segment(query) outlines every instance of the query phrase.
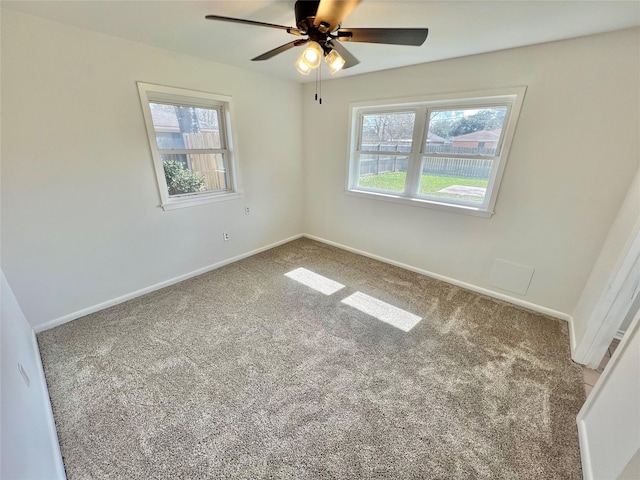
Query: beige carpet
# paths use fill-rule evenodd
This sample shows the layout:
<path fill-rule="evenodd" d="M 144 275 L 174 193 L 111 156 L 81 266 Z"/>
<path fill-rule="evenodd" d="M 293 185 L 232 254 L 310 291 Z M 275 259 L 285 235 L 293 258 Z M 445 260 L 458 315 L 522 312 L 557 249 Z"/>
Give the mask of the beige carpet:
<path fill-rule="evenodd" d="M 581 473 L 575 417 L 584 400 L 581 370 L 570 361 L 567 324 L 463 289 L 306 239 L 300 239 L 209 273 L 50 330 L 38 336 L 68 478 L 149 479 L 154 478 L 307 479 L 387 478 L 400 479 L 581 479 Z M 407 332 L 388 323 L 398 317 L 406 330 L 416 316 L 423 319 Z M 332 280 L 344 286 L 331 294 Z"/>

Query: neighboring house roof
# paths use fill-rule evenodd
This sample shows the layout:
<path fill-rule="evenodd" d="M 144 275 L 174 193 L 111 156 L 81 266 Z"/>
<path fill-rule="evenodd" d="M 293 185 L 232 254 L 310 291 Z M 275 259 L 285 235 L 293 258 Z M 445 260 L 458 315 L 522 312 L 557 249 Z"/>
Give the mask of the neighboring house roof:
<path fill-rule="evenodd" d="M 446 139 L 430 132 L 428 132 L 427 137 L 427 143 L 445 143 Z"/>
<path fill-rule="evenodd" d="M 472 141 L 476 142 L 491 141 L 498 141 L 501 133 L 501 129 L 495 129 L 489 131 L 483 130 L 470 133 L 451 138 L 451 141 Z"/>

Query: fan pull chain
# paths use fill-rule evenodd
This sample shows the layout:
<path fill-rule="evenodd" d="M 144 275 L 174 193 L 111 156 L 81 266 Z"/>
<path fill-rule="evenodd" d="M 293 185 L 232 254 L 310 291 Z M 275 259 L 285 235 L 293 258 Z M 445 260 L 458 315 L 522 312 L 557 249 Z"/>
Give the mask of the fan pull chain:
<path fill-rule="evenodd" d="M 319 102 L 321 106 L 322 104 L 322 79 L 320 76 L 320 70 L 322 70 L 322 65 L 320 65 L 320 66 L 316 71 L 316 102 Z M 318 95 L 318 84 L 320 87 L 320 95 Z"/>
<path fill-rule="evenodd" d="M 321 106 L 322 102 L 322 75 L 321 77 L 322 63 L 318 69 L 319 83 L 319 89 L 320 93 L 319 98 L 319 103 Z"/>
<path fill-rule="evenodd" d="M 315 101 L 319 102 L 319 104 L 322 104 L 322 90 L 321 92 L 322 87 L 321 80 L 322 82 L 321 73 L 322 65 L 320 65 L 316 70 L 316 74 L 315 85 L 316 89 L 315 96 Z"/>

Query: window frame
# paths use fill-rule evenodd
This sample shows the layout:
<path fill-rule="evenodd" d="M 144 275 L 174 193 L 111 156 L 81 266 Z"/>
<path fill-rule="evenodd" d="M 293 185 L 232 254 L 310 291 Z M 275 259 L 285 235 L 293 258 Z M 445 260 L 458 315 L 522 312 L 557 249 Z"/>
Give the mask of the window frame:
<path fill-rule="evenodd" d="M 234 146 L 232 103 L 231 96 L 158 85 L 141 82 L 137 82 L 139 94 L 159 192 L 161 200 L 160 206 L 166 211 L 181 208 L 241 198 L 242 193 L 239 187 L 239 177 L 237 165 L 237 152 Z M 156 132 L 149 103 L 159 103 L 171 105 L 209 109 L 218 111 L 218 119 L 220 136 L 220 148 L 196 149 L 159 149 L 156 138 Z M 211 190 L 170 196 L 167 185 L 163 164 L 162 155 L 168 155 L 223 154 L 226 172 L 227 188 L 223 190 Z"/>
<path fill-rule="evenodd" d="M 349 104 L 349 150 L 347 159 L 346 194 L 368 198 L 489 218 L 494 214 L 494 209 L 527 87 L 511 87 L 497 90 L 454 93 L 407 98 L 380 100 L 353 103 Z M 358 149 L 362 143 L 363 116 L 367 114 L 402 113 L 400 112 L 415 111 L 415 121 L 410 152 L 381 152 L 385 155 L 398 155 L 408 157 L 407 173 L 404 192 L 393 192 L 359 185 L 360 155 L 365 154 L 373 155 L 381 153 Z M 506 105 L 507 111 L 495 155 L 473 155 L 427 152 L 426 149 L 430 115 L 432 111 L 474 109 L 480 107 L 496 107 Z M 419 191 L 424 158 L 452 158 L 468 158 L 492 160 L 485 198 L 482 204 L 474 204 L 462 200 L 423 195 Z"/>

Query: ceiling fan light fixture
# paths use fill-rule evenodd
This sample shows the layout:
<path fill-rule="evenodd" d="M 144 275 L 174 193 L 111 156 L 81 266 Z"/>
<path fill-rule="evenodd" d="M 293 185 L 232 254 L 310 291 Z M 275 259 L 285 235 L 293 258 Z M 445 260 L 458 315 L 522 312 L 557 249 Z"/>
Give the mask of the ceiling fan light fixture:
<path fill-rule="evenodd" d="M 310 41 L 302 53 L 302 57 L 309 67 L 310 69 L 314 69 L 319 66 L 324 52 L 323 51 L 321 46 L 316 42 Z"/>
<path fill-rule="evenodd" d="M 252 59 L 253 62 L 267 60 L 292 48 L 305 45 L 303 53 L 296 63 L 297 70 L 304 75 L 309 75 L 312 70 L 319 67 L 324 56 L 332 74 L 342 69 L 351 68 L 360 62 L 346 48 L 332 41 L 344 42 L 348 41 L 355 42 L 394 45 L 421 46 L 427 40 L 428 28 L 352 28 L 346 29 L 341 27 L 343 21 L 362 0 L 295 0 L 294 7 L 296 27 L 275 24 L 252 20 L 215 15 L 206 15 L 205 19 L 278 29 L 299 37 L 298 39 L 272 49 Z M 340 53 L 331 51 L 338 47 Z"/>
<path fill-rule="evenodd" d="M 312 69 L 310 65 L 306 62 L 304 56 L 304 51 L 303 53 L 298 59 L 295 64 L 298 71 L 300 73 L 304 75 L 309 75 Z"/>
<path fill-rule="evenodd" d="M 325 57 L 325 61 L 331 74 L 332 75 L 336 73 L 342 69 L 345 63 L 345 59 L 333 48 Z"/>

